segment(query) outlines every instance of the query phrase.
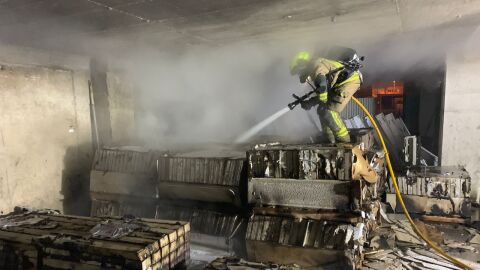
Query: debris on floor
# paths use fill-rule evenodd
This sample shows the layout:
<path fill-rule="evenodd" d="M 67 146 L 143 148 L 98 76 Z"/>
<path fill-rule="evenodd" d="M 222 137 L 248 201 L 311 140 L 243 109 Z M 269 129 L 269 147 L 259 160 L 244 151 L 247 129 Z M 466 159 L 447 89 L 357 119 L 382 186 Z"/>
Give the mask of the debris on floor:
<path fill-rule="evenodd" d="M 206 266 L 203 270 L 299 270 L 303 269 L 299 266 L 294 264 L 290 265 L 285 265 L 270 263 L 261 263 L 251 262 L 241 259 L 233 257 L 225 257 L 221 258 L 217 258 Z"/>
<path fill-rule="evenodd" d="M 445 270 L 456 269 L 460 269 L 445 259 L 441 257 L 434 251 L 429 248 L 415 233 L 407 220 L 403 219 L 401 215 L 389 215 L 392 223 L 385 223 L 372 233 L 367 244 L 370 247 L 366 249 L 364 254 L 363 269 L 385 270 L 396 269 L 440 269 Z M 472 228 L 467 227 L 463 225 L 438 223 L 425 223 L 415 219 L 416 226 L 433 241 L 450 254 L 475 269 L 480 269 L 480 245 L 477 241 L 480 237 L 480 232 Z"/>

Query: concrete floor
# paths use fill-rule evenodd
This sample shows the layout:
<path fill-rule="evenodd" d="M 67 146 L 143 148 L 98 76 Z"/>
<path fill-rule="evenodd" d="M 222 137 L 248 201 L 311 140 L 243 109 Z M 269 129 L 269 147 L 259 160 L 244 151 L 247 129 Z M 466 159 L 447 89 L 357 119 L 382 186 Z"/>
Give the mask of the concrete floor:
<path fill-rule="evenodd" d="M 225 251 L 226 250 L 217 249 L 210 247 L 203 246 L 196 244 L 191 244 L 191 263 L 188 268 L 188 269 L 192 270 L 196 270 L 203 269 L 204 266 L 215 259 L 219 257 L 223 257 L 232 255 Z"/>

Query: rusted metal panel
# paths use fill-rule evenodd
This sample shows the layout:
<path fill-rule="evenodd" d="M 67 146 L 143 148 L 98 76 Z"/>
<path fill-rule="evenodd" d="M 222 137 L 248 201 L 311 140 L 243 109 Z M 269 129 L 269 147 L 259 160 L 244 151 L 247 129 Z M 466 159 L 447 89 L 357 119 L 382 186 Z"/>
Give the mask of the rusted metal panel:
<path fill-rule="evenodd" d="M 159 182 L 177 182 L 192 183 L 216 185 L 237 186 L 239 185 L 244 163 L 244 159 L 218 158 L 202 158 L 180 157 L 158 157 L 158 178 Z"/>
<path fill-rule="evenodd" d="M 321 209 L 350 209 L 352 184 L 353 182 L 349 181 L 333 180 L 307 180 L 268 178 L 252 178 L 249 182 L 249 203 L 254 203 L 264 205 L 272 205 Z"/>

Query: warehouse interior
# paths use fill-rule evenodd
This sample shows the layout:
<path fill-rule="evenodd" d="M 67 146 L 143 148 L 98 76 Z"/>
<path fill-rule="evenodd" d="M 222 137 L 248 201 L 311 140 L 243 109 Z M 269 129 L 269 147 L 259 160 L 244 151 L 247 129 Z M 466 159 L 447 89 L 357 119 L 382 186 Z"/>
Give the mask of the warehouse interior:
<path fill-rule="evenodd" d="M 480 65 L 480 0 L 267 0 L 261 1 L 167 0 L 0 0 L 0 248 L 0 269 L 444 269 L 480 269 L 480 241 L 480 86 L 476 82 Z M 289 73 L 290 60 L 298 51 L 308 51 L 320 55 L 334 45 L 354 48 L 362 60 L 362 83 L 355 95 L 379 124 L 380 137 L 367 114 L 352 99 L 340 115 L 355 141 L 348 145 L 318 142 L 323 129 L 315 110 L 289 109 L 285 106 L 312 89 Z M 135 264 L 136 256 L 123 260 L 74 256 L 103 241 L 127 243 L 133 234 L 150 235 L 166 228 L 175 230 L 177 242 L 162 254 L 162 241 L 158 240 L 158 260 L 153 252 Z M 52 253 L 45 247 L 67 234 L 60 229 L 64 215 L 68 224 L 87 221 L 118 225 L 115 237 L 92 229 L 80 237 L 85 248 Z M 375 182 L 362 173 L 354 179 L 356 164 L 365 158 L 369 172 L 375 170 Z M 308 173 L 314 159 L 335 171 Z M 48 244 L 38 240 L 41 229 L 56 237 Z M 327 244 L 326 237 L 350 237 L 344 244 Z M 276 119 L 252 133 L 262 122 L 276 115 Z M 290 241 L 281 239 L 287 224 Z M 328 153 L 338 158 L 319 160 Z M 323 240 L 309 239 L 324 232 Z M 364 241 L 357 240 L 360 225 Z M 411 225 L 405 209 L 413 216 Z M 382 146 L 383 136 L 389 153 Z M 361 183 L 358 195 L 355 183 Z M 171 220 L 164 224 L 153 220 Z"/>

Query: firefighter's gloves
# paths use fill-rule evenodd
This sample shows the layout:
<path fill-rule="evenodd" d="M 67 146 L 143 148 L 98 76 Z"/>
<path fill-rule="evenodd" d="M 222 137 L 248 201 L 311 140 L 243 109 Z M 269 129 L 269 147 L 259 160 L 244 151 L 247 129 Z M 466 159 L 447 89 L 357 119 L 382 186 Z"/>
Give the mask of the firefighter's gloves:
<path fill-rule="evenodd" d="M 309 99 L 301 102 L 300 104 L 302 108 L 302 109 L 306 110 L 310 110 L 313 106 L 317 105 L 319 102 L 317 97 L 313 97 Z"/>

